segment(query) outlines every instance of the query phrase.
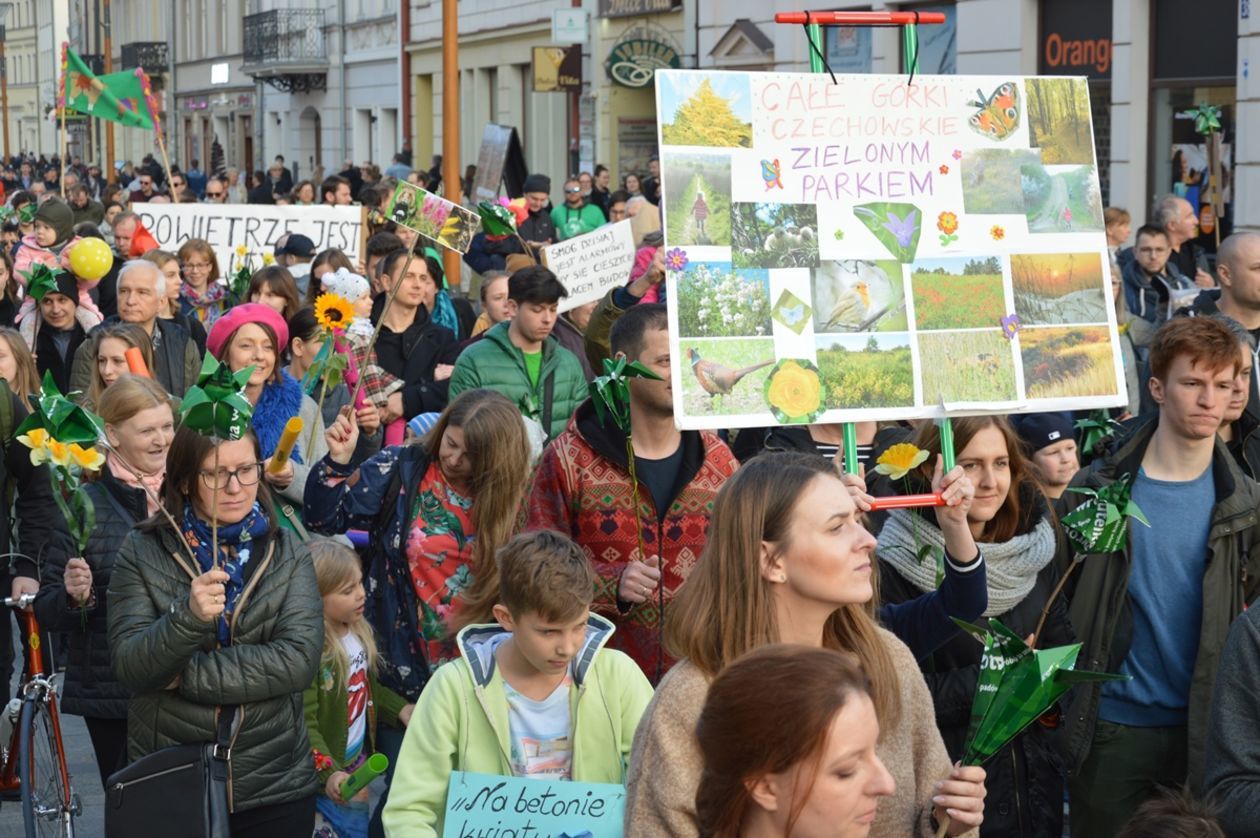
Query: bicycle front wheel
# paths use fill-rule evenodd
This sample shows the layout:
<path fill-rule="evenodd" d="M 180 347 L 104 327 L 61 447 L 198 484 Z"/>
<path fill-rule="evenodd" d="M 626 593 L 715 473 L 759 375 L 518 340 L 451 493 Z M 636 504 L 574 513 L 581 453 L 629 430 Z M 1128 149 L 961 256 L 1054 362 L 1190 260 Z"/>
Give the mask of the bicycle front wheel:
<path fill-rule="evenodd" d="M 72 790 L 55 716 L 56 709 L 50 702 L 35 696 L 28 696 L 24 701 L 20 720 L 19 761 L 22 806 L 26 835 L 30 838 L 74 838 Z"/>

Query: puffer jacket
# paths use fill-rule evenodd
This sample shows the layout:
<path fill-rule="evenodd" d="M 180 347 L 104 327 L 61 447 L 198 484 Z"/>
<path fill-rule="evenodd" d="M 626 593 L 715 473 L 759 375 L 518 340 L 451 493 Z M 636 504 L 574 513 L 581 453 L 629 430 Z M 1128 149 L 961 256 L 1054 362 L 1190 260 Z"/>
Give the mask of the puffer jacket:
<path fill-rule="evenodd" d="M 1204 772 L 1204 756 L 1212 691 L 1221 653 L 1230 625 L 1260 593 L 1260 486 L 1247 477 L 1230 455 L 1224 444 L 1217 438 L 1212 463 L 1216 502 L 1212 511 L 1206 551 L 1207 562 L 1203 580 L 1203 612 L 1198 632 L 1199 646 L 1190 688 L 1187 727 L 1190 786 L 1198 788 Z M 1124 549 L 1111 554 L 1087 555 L 1069 588 L 1071 623 L 1083 645 L 1076 666 L 1082 670 L 1117 672 L 1127 656 L 1132 641 L 1133 617 L 1127 591 L 1132 560 L 1128 539 Z M 1072 480 L 1072 487 L 1101 488 L 1126 475 L 1136 475 L 1159 420 L 1155 418 L 1137 424 L 1126 437 L 1117 441 L 1110 454 L 1095 461 Z M 1063 742 L 1069 775 L 1079 769 L 1092 748 L 1102 685 L 1082 683 L 1071 692 L 1066 705 Z M 1090 498 L 1070 490 L 1061 497 L 1056 508 L 1063 516 Z M 1140 523 L 1126 522 L 1130 531 Z"/>
<path fill-rule="evenodd" d="M 198 620 L 189 607 L 190 582 L 198 574 L 179 537 L 164 526 L 148 531 L 133 531 L 120 548 L 108 592 L 109 638 L 117 679 L 135 694 L 128 712 L 128 754 L 131 761 L 166 747 L 215 741 L 219 704 L 239 704 L 232 732 L 228 777 L 228 805 L 233 812 L 298 800 L 317 792 L 317 782 L 306 729 L 302 693 L 315 677 L 321 653 L 323 630 L 322 605 L 309 552 L 291 532 L 277 529 L 255 541 L 254 559 L 246 565 L 245 585 L 232 620 L 232 646 L 218 648 L 214 623 Z"/>
<path fill-rule="evenodd" d="M 68 713 L 92 718 L 126 719 L 131 692 L 115 678 L 107 634 L 106 594 L 119 549 L 135 523 L 149 516 L 143 490 L 127 486 L 114 478 L 106 467 L 100 480 L 87 484 L 85 491 L 93 503 L 97 521 L 84 556 L 93 574 L 93 592 L 86 607 L 81 609 L 68 600 L 63 583 L 67 556 L 60 554 L 53 555 L 41 566 L 41 584 L 34 606 L 36 616 L 42 629 L 63 633 L 68 638 L 69 652 L 61 708 Z"/>
<path fill-rule="evenodd" d="M 487 330 L 481 340 L 472 344 L 459 356 L 450 380 L 449 394 L 452 401 L 460 392 L 476 388 L 485 388 L 497 391 L 518 405 L 524 415 L 541 422 L 549 440 L 562 433 L 575 409 L 588 396 L 588 386 L 582 367 L 573 353 L 562 347 L 552 335 L 543 342 L 541 364 L 537 384 L 531 386 L 523 352 L 511 342 L 508 333 L 510 322 L 504 321 Z"/>

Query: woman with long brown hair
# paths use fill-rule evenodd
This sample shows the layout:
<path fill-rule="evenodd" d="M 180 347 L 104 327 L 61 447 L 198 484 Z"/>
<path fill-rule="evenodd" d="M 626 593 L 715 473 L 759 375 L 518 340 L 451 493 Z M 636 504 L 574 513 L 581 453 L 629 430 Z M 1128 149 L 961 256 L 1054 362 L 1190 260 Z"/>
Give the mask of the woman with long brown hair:
<path fill-rule="evenodd" d="M 722 487 L 715 500 L 705 553 L 676 597 L 665 631 L 666 648 L 681 661 L 664 677 L 636 735 L 627 782 L 627 836 L 697 836 L 695 796 L 703 764 L 694 731 L 711 683 L 737 657 L 762 646 L 784 642 L 834 649 L 854 656 L 871 683 L 871 696 L 883 734 L 878 753 L 896 781 L 897 792 L 880 803 L 872 834 L 894 838 L 931 834 L 931 819 L 950 817 L 949 835 L 963 834 L 983 821 L 984 771 L 977 767 L 951 767 L 933 720 L 931 698 L 907 647 L 875 623 L 872 581 L 875 540 L 859 521 L 857 507 L 833 469 L 817 455 L 765 454 L 742 466 Z M 970 484 L 957 468 L 934 482 L 947 499 L 949 514 L 962 518 L 971 504 Z"/>
<path fill-rule="evenodd" d="M 267 305 L 281 315 L 286 321 L 293 317 L 302 306 L 302 301 L 296 281 L 288 269 L 279 265 L 269 265 L 252 274 L 249 288 L 246 294 L 246 301 Z"/>
<path fill-rule="evenodd" d="M 895 783 L 876 752 L 880 731 L 865 675 L 852 657 L 827 648 L 780 644 L 756 649 L 733 662 L 712 682 L 695 731 L 704 763 L 695 802 L 700 835 L 716 838 L 762 838 L 826 835 L 830 838 L 861 838 L 868 835 L 877 813 L 877 802 L 895 791 Z M 790 725 L 768 725 L 765 720 L 777 717 L 792 720 Z"/>
<path fill-rule="evenodd" d="M 231 303 L 226 285 L 219 282 L 220 270 L 214 250 L 207 241 L 200 239 L 190 239 L 180 247 L 177 254 L 183 271 L 183 283 L 181 287 L 181 311 L 188 317 L 197 319 L 207 331 Z"/>
<path fill-rule="evenodd" d="M 19 332 L 11 327 L 0 327 L 0 379 L 4 379 L 13 393 L 17 395 L 26 409 L 31 411 L 30 396 L 40 392 L 41 388 L 39 376 L 33 355 Z"/>
<path fill-rule="evenodd" d="M 1021 636 L 1031 639 L 1050 594 L 1070 561 L 1066 542 L 1009 421 L 1003 416 L 977 416 L 952 419 L 956 462 L 976 487 L 964 524 L 986 560 L 987 602 L 980 625 L 992 617 Z M 988 762 L 988 790 L 1006 805 L 990 810 L 981 835 L 1026 838 L 1058 838 L 1062 833 L 1063 776 L 1049 740 L 1050 723 L 1033 724 Z M 881 599 L 887 603 L 907 602 L 935 589 L 940 549 L 949 553 L 949 525 L 942 512 L 902 509 L 891 512 L 880 533 L 876 555 L 879 561 Z M 960 758 L 966 742 L 983 649 L 969 634 L 957 633 L 919 662 L 933 699 L 937 724 L 951 757 Z M 1040 647 L 1060 646 L 1076 640 L 1066 617 L 1066 601 L 1056 599 L 1036 644 Z M 933 460 L 941 451 L 939 428 L 928 422 L 919 431 L 915 442 Z M 929 477 L 926 465 L 910 475 L 904 489 L 912 493 L 927 489 Z"/>
<path fill-rule="evenodd" d="M 88 338 L 89 354 L 92 361 L 91 385 L 81 398 L 84 406 L 91 410 L 95 410 L 105 390 L 130 371 L 126 355 L 127 351 L 132 348 L 138 349 L 149 373 L 154 370 L 154 360 L 151 340 L 140 326 L 123 322 L 99 325 Z"/>
<path fill-rule="evenodd" d="M 355 468 L 351 464 L 359 434 L 357 423 L 344 414 L 327 430 L 328 455 L 314 466 L 306 487 L 304 519 L 309 529 L 329 535 L 359 528 L 372 533 L 365 574 L 370 590 L 366 615 L 382 644 L 379 681 L 413 703 L 439 663 L 456 658 L 455 633 L 464 624 L 493 621 L 492 608 L 499 592 L 495 551 L 509 540 L 530 467 L 530 446 L 518 407 L 498 392 L 473 388 L 453 400 L 427 434 L 412 444 L 387 447 Z M 379 748 L 395 762 L 401 735 L 382 729 Z"/>

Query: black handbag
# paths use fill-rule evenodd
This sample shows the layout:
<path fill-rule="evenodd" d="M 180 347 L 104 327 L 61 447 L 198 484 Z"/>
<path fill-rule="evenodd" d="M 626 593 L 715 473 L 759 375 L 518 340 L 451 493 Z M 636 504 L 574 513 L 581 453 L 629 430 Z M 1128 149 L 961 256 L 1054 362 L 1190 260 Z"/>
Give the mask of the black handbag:
<path fill-rule="evenodd" d="M 194 744 L 169 747 L 150 754 L 111 775 L 107 780 L 105 808 L 106 838 L 133 838 L 140 836 L 163 834 L 177 823 L 182 838 L 230 838 L 229 816 L 227 800 L 227 777 L 232 725 L 236 714 L 236 706 L 220 707 L 216 742 L 212 744 Z"/>

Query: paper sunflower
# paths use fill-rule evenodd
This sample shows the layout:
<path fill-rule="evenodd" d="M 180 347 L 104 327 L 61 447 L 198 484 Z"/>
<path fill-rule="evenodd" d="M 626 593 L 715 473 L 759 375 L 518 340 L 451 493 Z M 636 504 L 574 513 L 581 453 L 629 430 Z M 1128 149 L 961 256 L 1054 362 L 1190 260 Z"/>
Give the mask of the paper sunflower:
<path fill-rule="evenodd" d="M 315 305 L 315 315 L 320 326 L 334 332 L 344 331 L 350 323 L 354 316 L 354 310 L 352 304 L 342 296 L 334 293 L 324 293 L 317 298 Z"/>

